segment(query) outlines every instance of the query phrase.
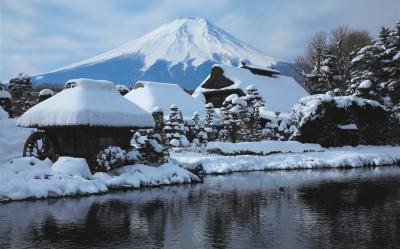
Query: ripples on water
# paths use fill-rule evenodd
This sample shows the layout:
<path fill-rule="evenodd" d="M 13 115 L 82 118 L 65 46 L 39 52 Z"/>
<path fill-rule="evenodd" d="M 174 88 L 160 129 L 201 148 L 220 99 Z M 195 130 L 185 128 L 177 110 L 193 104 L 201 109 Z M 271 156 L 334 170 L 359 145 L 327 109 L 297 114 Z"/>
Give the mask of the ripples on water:
<path fill-rule="evenodd" d="M 147 189 L 125 192 L 117 192 L 99 196 L 15 202 L 0 204 L 0 248 L 397 248 L 400 244 L 400 167 L 383 167 L 377 168 L 342 170 L 312 170 L 239 173 L 220 176 L 207 176 L 202 184 Z"/>

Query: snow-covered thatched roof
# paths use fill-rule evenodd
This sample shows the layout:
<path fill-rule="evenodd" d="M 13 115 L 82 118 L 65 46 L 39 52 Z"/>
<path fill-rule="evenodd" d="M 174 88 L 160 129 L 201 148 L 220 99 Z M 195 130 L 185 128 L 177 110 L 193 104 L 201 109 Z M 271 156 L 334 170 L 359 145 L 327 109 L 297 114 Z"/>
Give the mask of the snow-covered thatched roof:
<path fill-rule="evenodd" d="M 151 115 L 133 103 L 129 101 L 120 95 L 112 82 L 101 80 L 81 79 L 69 80 L 69 82 L 75 82 L 76 86 L 72 88 L 63 90 L 63 91 L 31 108 L 20 117 L 17 122 L 18 126 L 27 127 L 71 126 L 79 126 L 83 125 L 92 126 L 121 127 L 150 127 L 154 126 L 154 121 Z"/>
<path fill-rule="evenodd" d="M 182 111 L 183 117 L 185 119 L 191 119 L 194 112 L 198 112 L 202 118 L 205 114 L 204 103 L 194 98 L 183 90 L 183 89 L 176 84 L 144 81 L 138 81 L 135 85 L 134 89 L 124 96 L 126 98 L 141 107 L 145 110 L 150 113 L 152 112 L 154 107 L 161 107 L 164 113 L 164 116 L 168 116 L 171 104 L 176 104 L 178 108 Z"/>
<path fill-rule="evenodd" d="M 50 96 L 54 95 L 54 91 L 50 89 L 43 89 L 39 92 L 39 96 L 47 96 L 51 95 Z"/>
<path fill-rule="evenodd" d="M 301 87 L 292 77 L 277 75 L 274 77 L 263 76 L 254 74 L 249 70 L 244 68 L 239 68 L 217 64 L 212 67 L 218 67 L 222 69 L 224 76 L 235 83 L 221 89 L 210 89 L 201 87 L 208 81 L 210 76 L 193 92 L 196 94 L 200 93 L 231 89 L 240 89 L 245 93 L 248 86 L 253 85 L 257 88 L 260 95 L 266 103 L 266 109 L 276 112 L 289 112 L 293 106 L 301 98 L 309 95 L 306 90 Z"/>

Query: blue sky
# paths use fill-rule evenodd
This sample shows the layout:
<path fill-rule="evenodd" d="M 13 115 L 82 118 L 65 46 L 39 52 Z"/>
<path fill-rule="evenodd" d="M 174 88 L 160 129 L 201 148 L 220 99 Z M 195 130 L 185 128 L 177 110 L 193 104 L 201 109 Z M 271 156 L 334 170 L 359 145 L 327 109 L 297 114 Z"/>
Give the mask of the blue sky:
<path fill-rule="evenodd" d="M 262 0 L 258 1 L 210 0 L 193 1 L 189 0 L 34 0 L 0 0 L 0 79 L 6 81 L 17 72 L 25 72 L 32 75 L 44 73 L 98 54 L 128 42 L 175 18 L 190 17 L 202 17 L 219 26 L 235 36 L 274 57 L 290 61 L 304 51 L 305 44 L 312 34 L 321 30 L 329 30 L 339 25 L 346 24 L 356 28 L 366 29 L 375 35 L 382 25 L 393 26 L 400 16 L 400 0 L 302 0 L 296 1 Z"/>

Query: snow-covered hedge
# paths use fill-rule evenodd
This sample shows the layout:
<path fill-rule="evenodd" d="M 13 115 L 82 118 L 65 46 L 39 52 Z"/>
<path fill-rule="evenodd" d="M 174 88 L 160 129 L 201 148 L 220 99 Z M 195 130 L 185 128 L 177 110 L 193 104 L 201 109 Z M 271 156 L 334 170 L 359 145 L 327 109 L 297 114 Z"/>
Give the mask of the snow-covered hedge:
<path fill-rule="evenodd" d="M 175 151 L 171 155 L 171 159 L 189 170 L 203 171 L 206 174 L 220 174 L 241 171 L 270 170 L 291 169 L 328 168 L 358 167 L 367 166 L 393 165 L 400 163 L 400 147 L 384 146 L 367 146 L 362 145 L 355 147 L 350 146 L 326 149 L 321 151 L 302 153 L 279 153 L 266 156 L 254 155 L 238 155 L 234 156 L 220 155 L 212 155 L 204 153 Z"/>
<path fill-rule="evenodd" d="M 318 144 L 303 144 L 299 142 L 295 141 L 274 141 L 268 140 L 270 141 L 246 142 L 235 143 L 225 142 L 209 142 L 206 147 L 206 151 L 226 155 L 266 155 L 276 153 L 299 153 L 311 151 L 320 151 L 324 149 Z"/>
<path fill-rule="evenodd" d="M 384 107 L 377 102 L 372 100 L 368 100 L 352 96 L 335 96 L 328 94 L 318 94 L 302 98 L 293 108 L 290 114 L 290 118 L 294 122 L 296 129 L 292 137 L 300 142 L 317 143 L 326 146 L 338 146 L 348 144 L 380 144 L 385 143 L 384 125 L 387 120 L 387 115 Z M 350 127 L 349 124 L 358 129 L 352 131 L 341 129 L 341 127 Z"/>

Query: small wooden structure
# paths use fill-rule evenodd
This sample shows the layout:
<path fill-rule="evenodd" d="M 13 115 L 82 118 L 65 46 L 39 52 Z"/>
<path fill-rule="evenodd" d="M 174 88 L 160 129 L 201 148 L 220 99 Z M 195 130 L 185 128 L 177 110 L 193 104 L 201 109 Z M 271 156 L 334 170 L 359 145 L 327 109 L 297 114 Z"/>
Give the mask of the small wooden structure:
<path fill-rule="evenodd" d="M 17 122 L 18 126 L 34 128 L 38 128 L 26 141 L 23 152 L 23 156 L 32 156 L 42 159 L 49 158 L 54 161 L 60 156 L 68 156 L 86 158 L 89 164 L 94 167 L 97 154 L 103 149 L 112 145 L 128 149 L 132 135 L 132 130 L 142 128 L 149 128 L 155 126 L 152 116 L 136 105 L 122 97 L 116 89 L 113 83 L 106 81 L 83 79 L 78 79 L 67 82 L 74 87 L 68 88 L 31 108 L 21 116 Z"/>

